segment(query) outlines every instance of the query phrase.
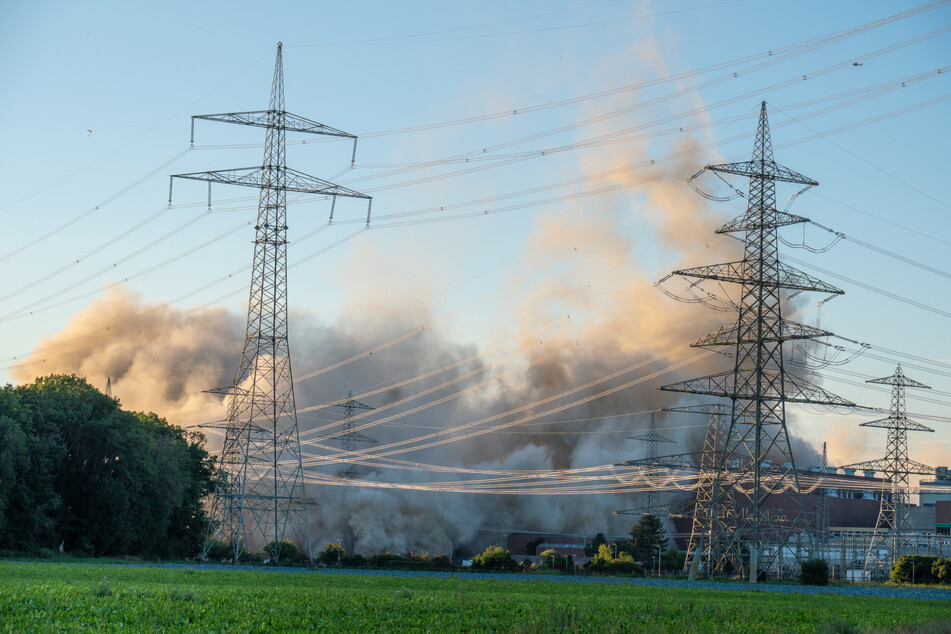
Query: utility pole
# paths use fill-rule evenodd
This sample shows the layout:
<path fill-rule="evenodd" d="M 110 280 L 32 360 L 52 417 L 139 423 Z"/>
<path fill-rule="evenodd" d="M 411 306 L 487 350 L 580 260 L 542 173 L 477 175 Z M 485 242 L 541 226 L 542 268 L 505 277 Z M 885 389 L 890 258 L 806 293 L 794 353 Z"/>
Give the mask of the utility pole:
<path fill-rule="evenodd" d="M 736 570 L 748 569 L 750 583 L 756 583 L 760 570 L 769 571 L 786 545 L 795 541 L 797 557 L 803 540 L 812 541 L 787 428 L 785 407 L 787 402 L 850 406 L 854 404 L 785 371 L 783 345 L 786 341 L 827 336 L 832 333 L 782 318 L 783 293 L 819 292 L 840 295 L 842 291 L 780 262 L 778 228 L 808 220 L 776 209 L 776 182 L 785 182 L 810 187 L 818 183 L 774 161 L 765 102 L 762 102 L 751 161 L 709 165 L 704 170 L 749 177 L 748 210 L 719 229 L 717 233 L 745 233 L 743 260 L 674 271 L 671 275 L 738 284 L 740 289 L 737 320 L 700 339 L 692 346 L 725 346 L 733 349 L 734 369 L 665 386 L 661 390 L 714 396 L 731 399 L 731 415 L 724 451 L 720 458 L 706 520 L 708 533 L 716 542 L 711 545 L 711 561 L 731 560 Z M 728 500 L 724 492 L 732 488 L 742 513 L 737 514 L 735 528 L 721 525 L 721 506 Z M 776 492 L 792 498 L 792 517 L 768 512 L 767 499 Z M 696 548 L 694 558 L 699 558 L 704 549 Z M 749 565 L 745 561 L 744 550 L 749 553 Z"/>
<path fill-rule="evenodd" d="M 367 220 L 369 224 L 370 197 L 286 167 L 286 131 L 351 138 L 356 150 L 355 136 L 285 111 L 282 48 L 278 42 L 268 110 L 192 116 L 192 143 L 196 119 L 265 128 L 265 149 L 261 166 L 174 175 L 170 178 L 169 204 L 172 198 L 172 183 L 176 178 L 208 182 L 210 207 L 212 182 L 253 187 L 260 191 L 255 235 L 246 334 L 238 371 L 231 385 L 211 391 L 228 397 L 228 410 L 208 533 L 201 553 L 206 555 L 214 537 L 230 544 L 235 564 L 253 539 L 276 545 L 268 554 L 275 563 L 280 560 L 280 544 L 287 536 L 303 542 L 308 556 L 312 556 L 288 337 L 286 192 L 290 191 L 328 196 L 361 198 L 368 201 Z"/>
<path fill-rule="evenodd" d="M 929 475 L 935 472 L 931 467 L 908 458 L 907 431 L 934 432 L 931 428 L 908 419 L 906 414 L 905 387 L 927 389 L 931 388 L 905 376 L 899 363 L 892 376 L 868 380 L 867 383 L 892 385 L 890 415 L 886 418 L 863 423 L 859 426 L 883 428 L 888 430 L 885 458 L 848 465 L 847 468 L 880 471 L 884 476 L 879 512 L 874 533 L 866 555 L 865 576 L 884 576 L 902 553 L 910 547 L 911 522 L 908 509 L 909 503 L 908 492 L 911 474 Z M 883 549 L 887 552 L 884 557 L 878 554 Z"/>

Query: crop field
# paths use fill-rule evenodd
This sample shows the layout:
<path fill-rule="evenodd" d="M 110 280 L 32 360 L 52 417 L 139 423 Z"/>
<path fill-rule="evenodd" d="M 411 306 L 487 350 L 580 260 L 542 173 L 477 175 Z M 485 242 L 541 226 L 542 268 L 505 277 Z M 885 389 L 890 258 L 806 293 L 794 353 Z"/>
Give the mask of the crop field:
<path fill-rule="evenodd" d="M 254 632 L 298 630 L 339 631 L 662 632 L 951 632 L 951 608 L 946 601 L 788 594 L 697 588 L 672 588 L 593 583 L 555 583 L 543 577 L 531 581 L 461 578 L 414 577 L 146 567 L 80 564 L 0 562 L 0 630 L 13 632 L 46 631 L 150 631 Z"/>

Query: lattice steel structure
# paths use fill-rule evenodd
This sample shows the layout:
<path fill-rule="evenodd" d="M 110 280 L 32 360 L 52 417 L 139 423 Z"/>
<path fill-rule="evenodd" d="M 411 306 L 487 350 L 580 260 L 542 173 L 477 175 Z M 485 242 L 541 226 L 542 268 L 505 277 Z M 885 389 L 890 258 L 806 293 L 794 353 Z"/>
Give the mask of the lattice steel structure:
<path fill-rule="evenodd" d="M 342 450 L 349 455 L 352 455 L 358 442 L 371 443 L 376 443 L 377 441 L 353 430 L 354 423 L 353 419 L 355 410 L 373 410 L 373 407 L 354 400 L 351 390 L 345 402 L 334 404 L 338 407 L 343 407 L 345 411 L 342 433 L 326 436 L 340 440 Z M 357 465 L 350 463 L 345 470 L 337 473 L 341 478 L 354 479 L 366 475 L 366 471 L 358 469 Z"/>
<path fill-rule="evenodd" d="M 839 295 L 843 291 L 779 262 L 778 228 L 808 220 L 776 209 L 776 182 L 791 183 L 809 187 L 819 183 L 774 161 L 765 102 L 761 106 L 752 158 L 748 161 L 705 166 L 705 170 L 747 177 L 750 181 L 747 211 L 716 231 L 744 233 L 744 257 L 741 261 L 677 270 L 672 275 L 739 284 L 738 319 L 691 345 L 731 347 L 734 357 L 734 369 L 662 387 L 663 390 L 721 397 L 731 399 L 730 421 L 702 533 L 710 537 L 710 565 L 730 564 L 734 571 L 748 571 L 750 581 L 756 583 L 760 570 L 769 571 L 783 559 L 783 551 L 791 547 L 798 559 L 807 545 L 811 551 L 812 540 L 788 435 L 785 407 L 787 402 L 851 406 L 850 402 L 789 373 L 784 366 L 783 342 L 831 335 L 824 330 L 783 319 L 782 310 L 786 294 L 812 291 Z M 779 491 L 793 499 L 791 513 L 774 513 L 764 507 L 768 498 Z M 723 525 L 721 510 L 731 489 L 737 506 L 735 526 Z M 693 560 L 698 561 L 705 548 L 697 545 Z M 704 571 L 712 574 L 728 572 L 721 568 Z"/>
<path fill-rule="evenodd" d="M 342 137 L 355 140 L 355 136 L 285 111 L 282 48 L 278 43 L 268 110 L 192 116 L 192 142 L 196 118 L 265 128 L 265 147 L 262 165 L 254 167 L 173 175 L 170 180 L 169 203 L 175 178 L 208 181 L 210 206 L 212 182 L 253 187 L 260 190 L 245 341 L 237 375 L 231 386 L 212 391 L 230 397 L 216 487 L 211 508 L 211 523 L 202 554 L 206 556 L 214 536 L 230 544 L 235 564 L 253 540 L 280 545 L 287 537 L 303 543 L 308 556 L 311 551 L 288 336 L 286 195 L 288 191 L 331 196 L 335 203 L 338 196 L 367 199 L 369 220 L 370 197 L 286 167 L 285 136 L 287 131 Z M 281 558 L 279 546 L 268 553 L 275 562 Z"/>
<path fill-rule="evenodd" d="M 728 535 L 735 527 L 735 519 L 736 511 L 733 504 L 732 488 L 724 490 L 717 506 L 718 521 L 714 523 L 708 522 L 707 518 L 713 497 L 714 487 L 717 483 L 717 467 L 724 448 L 728 430 L 727 408 L 719 403 L 673 408 L 668 411 L 704 414 L 709 417 L 700 462 L 696 496 L 692 515 L 691 534 L 685 560 L 685 569 L 694 566 L 706 570 L 722 568 L 727 562 L 711 561 L 711 544 L 722 542 L 726 537 L 719 534 L 715 537 L 710 534 L 711 530 L 725 531 Z M 695 560 L 694 555 L 698 550 L 701 554 Z M 693 570 L 694 577 L 698 570 Z"/>
<path fill-rule="evenodd" d="M 654 413 L 652 412 L 650 418 L 648 433 L 627 437 L 628 439 L 641 441 L 647 443 L 647 456 L 642 461 L 642 465 L 650 467 L 659 466 L 658 461 L 658 443 L 676 443 L 674 441 L 658 434 Z M 649 488 L 646 493 L 646 503 L 640 507 L 616 511 L 614 515 L 637 515 L 648 514 L 657 515 L 659 508 L 657 501 L 659 492 L 653 488 Z"/>
<path fill-rule="evenodd" d="M 888 429 L 886 455 L 881 459 L 857 463 L 843 467 L 859 470 L 872 470 L 882 472 L 886 483 L 883 487 L 875 532 L 866 557 L 865 576 L 885 577 L 897 558 L 910 549 L 911 520 L 908 512 L 910 479 L 911 474 L 929 475 L 935 473 L 931 467 L 912 460 L 908 457 L 907 431 L 933 432 L 933 429 L 909 419 L 906 414 L 905 387 L 927 389 L 931 388 L 905 376 L 899 363 L 892 376 L 866 381 L 870 383 L 892 385 L 890 415 L 886 418 L 862 423 L 861 426 Z"/>
<path fill-rule="evenodd" d="M 816 492 L 820 498 L 819 506 L 817 510 L 816 524 L 816 537 L 819 556 L 825 559 L 829 535 L 829 514 L 828 491 L 826 487 L 822 486 Z M 827 443 L 823 441 L 823 446 L 821 464 L 821 483 L 828 473 L 828 466 Z"/>

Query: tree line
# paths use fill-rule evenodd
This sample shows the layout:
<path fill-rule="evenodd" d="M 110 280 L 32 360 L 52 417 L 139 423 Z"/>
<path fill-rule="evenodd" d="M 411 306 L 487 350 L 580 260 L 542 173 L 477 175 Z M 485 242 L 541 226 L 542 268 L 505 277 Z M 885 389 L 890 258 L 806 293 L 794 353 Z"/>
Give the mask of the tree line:
<path fill-rule="evenodd" d="M 215 461 L 203 448 L 204 436 L 177 428 L 155 414 L 124 411 L 116 399 L 108 397 L 75 375 L 51 375 L 22 386 L 0 388 L 0 551 L 46 556 L 62 550 L 75 556 L 110 556 L 129 555 L 150 558 L 181 558 L 194 555 L 205 534 L 209 521 L 201 500 L 212 491 Z"/>

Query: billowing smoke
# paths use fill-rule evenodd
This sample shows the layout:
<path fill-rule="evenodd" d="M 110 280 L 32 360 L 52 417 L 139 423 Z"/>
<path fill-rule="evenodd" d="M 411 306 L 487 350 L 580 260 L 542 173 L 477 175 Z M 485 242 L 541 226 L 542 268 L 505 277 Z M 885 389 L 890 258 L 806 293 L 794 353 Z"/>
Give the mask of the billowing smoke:
<path fill-rule="evenodd" d="M 659 270 L 737 260 L 737 244 L 712 234 L 722 222 L 681 181 L 705 161 L 692 140 L 684 137 L 672 151 L 679 161 L 617 171 L 610 178 L 629 187 L 615 198 L 582 204 L 565 214 L 539 217 L 519 270 L 546 272 L 543 281 L 515 282 L 487 312 L 515 316 L 518 325 L 476 345 L 454 341 L 438 328 L 428 328 L 389 347 L 378 347 L 432 321 L 430 300 L 418 285 L 373 279 L 387 287 L 392 303 L 382 302 L 376 290 L 355 286 L 343 315 L 333 324 L 299 313 L 291 316 L 291 346 L 295 375 L 301 378 L 356 356 L 357 360 L 294 384 L 305 460 L 311 464 L 340 446 L 326 435 L 339 430 L 340 407 L 307 410 L 308 406 L 343 399 L 350 390 L 378 410 L 363 420 L 379 420 L 401 412 L 407 414 L 362 431 L 378 443 L 359 446 L 368 449 L 415 438 L 495 416 L 500 418 L 474 428 L 532 417 L 521 424 L 450 443 L 460 433 L 434 437 L 434 447 L 391 454 L 390 458 L 425 466 L 375 464 L 362 468 L 367 483 L 421 483 L 471 479 L 470 473 L 435 473 L 424 465 L 441 465 L 473 470 L 548 470 L 592 467 L 645 456 L 647 449 L 624 437 L 646 431 L 649 409 L 699 401 L 656 390 L 661 385 L 724 369 L 724 359 L 687 344 L 736 316 L 676 302 L 652 287 Z M 243 317 L 219 309 L 189 312 L 168 305 L 147 303 L 124 291 L 112 290 L 77 314 L 62 332 L 42 342 L 13 375 L 19 382 L 54 372 L 77 373 L 103 388 L 111 376 L 113 391 L 128 409 L 152 410 L 181 425 L 223 418 L 224 408 L 219 399 L 201 391 L 232 382 L 243 341 Z M 448 552 L 452 548 L 472 551 L 517 531 L 622 535 L 630 530 L 631 518 L 612 516 L 614 510 L 642 504 L 638 496 L 598 495 L 537 496 L 431 492 L 380 488 L 308 484 L 312 540 L 319 546 L 338 541 L 357 552 L 398 551 Z M 597 173 L 648 162 L 649 148 L 632 143 L 622 150 L 600 153 L 582 166 L 587 173 Z M 705 421 L 699 416 L 694 427 L 662 432 L 679 442 L 662 449 L 671 453 L 700 449 Z M 629 387 L 560 411 L 547 411 L 567 401 L 591 396 L 639 377 Z M 360 252 L 358 265 L 339 269 L 387 271 Z M 617 377 L 545 403 L 541 402 L 627 368 Z M 331 476 L 347 467 L 338 463 L 307 468 Z M 373 391 L 432 371 L 432 376 L 378 392 Z M 409 410 L 465 390 L 462 395 L 408 414 Z M 438 387 L 471 371 L 472 375 L 450 386 Z M 403 400 L 430 388 L 432 392 L 413 400 Z M 221 439 L 209 437 L 210 449 Z"/>

